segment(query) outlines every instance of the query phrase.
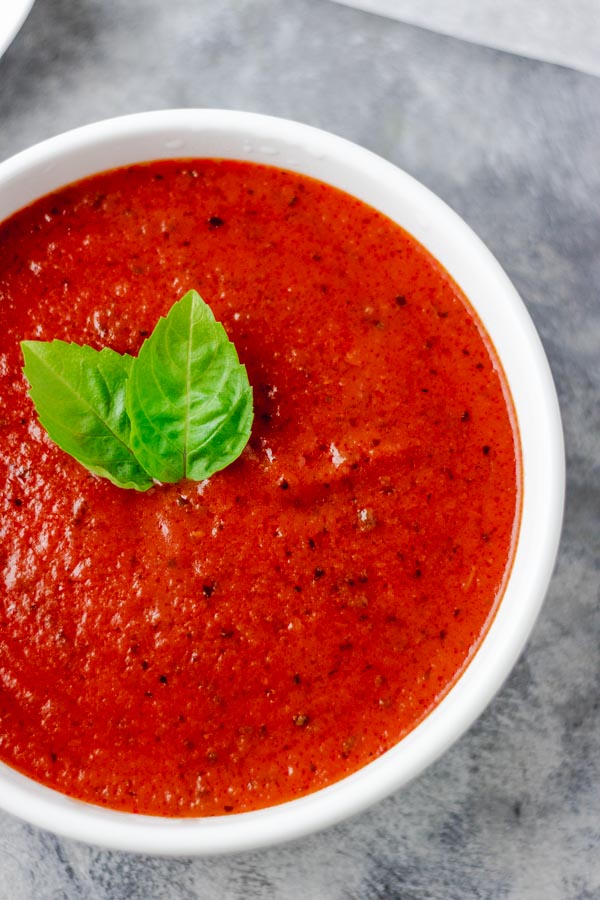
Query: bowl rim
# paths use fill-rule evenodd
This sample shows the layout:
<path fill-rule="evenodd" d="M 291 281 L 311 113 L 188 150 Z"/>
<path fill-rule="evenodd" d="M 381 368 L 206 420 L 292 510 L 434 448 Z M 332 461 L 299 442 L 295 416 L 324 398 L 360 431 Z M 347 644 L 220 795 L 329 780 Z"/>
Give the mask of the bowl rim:
<path fill-rule="evenodd" d="M 511 671 L 523 649 L 539 613 L 554 568 L 561 532 L 565 486 L 565 460 L 562 428 L 556 391 L 543 347 L 524 304 L 497 261 L 468 225 L 435 194 L 401 169 L 368 150 L 328 132 L 286 119 L 232 110 L 184 109 L 139 113 L 96 122 L 47 139 L 0 163 L 0 222 L 40 196 L 88 175 L 114 168 L 129 152 L 142 155 L 128 162 L 204 155 L 271 163 L 317 177 L 351 193 L 398 221 L 397 204 L 407 207 L 401 225 L 428 248 L 460 285 L 491 337 L 504 368 L 517 415 L 522 455 L 522 510 L 519 539 L 506 590 L 486 634 L 457 681 L 424 720 L 398 744 L 354 774 L 304 797 L 262 810 L 207 818 L 166 819 L 106 809 L 73 799 L 35 782 L 0 762 L 0 804 L 4 810 L 63 836 L 114 849 L 169 856 L 222 854 L 271 846 L 323 829 L 354 815 L 411 781 L 456 741 L 483 711 Z M 194 153 L 193 146 L 219 147 L 227 134 L 232 152 Z M 483 312 L 478 300 L 483 285 L 491 298 Z M 55 182 L 55 186 L 40 192 L 34 185 Z"/>

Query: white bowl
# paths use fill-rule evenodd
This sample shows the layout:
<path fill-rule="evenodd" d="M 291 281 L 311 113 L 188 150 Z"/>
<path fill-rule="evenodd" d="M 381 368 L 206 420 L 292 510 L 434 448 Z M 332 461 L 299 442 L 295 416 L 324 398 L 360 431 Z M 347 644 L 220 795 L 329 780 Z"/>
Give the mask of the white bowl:
<path fill-rule="evenodd" d="M 131 163 L 176 157 L 221 157 L 273 164 L 321 179 L 356 196 L 396 221 L 428 248 L 461 287 L 486 328 L 504 368 L 516 412 L 522 452 L 522 512 L 516 554 L 505 592 L 490 629 L 466 670 L 436 708 L 406 738 L 375 761 L 340 782 L 292 802 L 249 813 L 199 819 L 164 819 L 109 810 L 71 799 L 0 764 L 0 805 L 7 811 L 59 834 L 116 849 L 167 855 L 226 853 L 276 844 L 323 828 L 357 813 L 407 783 L 443 753 L 482 712 L 513 667 L 531 631 L 550 580 L 560 537 L 564 494 L 564 451 L 559 410 L 553 382 L 539 338 L 520 298 L 495 259 L 465 223 L 437 197 L 410 176 L 370 152 L 328 133 L 286 120 L 239 112 L 207 110 L 179 110 L 145 113 L 101 122 L 52 138 L 0 164 L 0 221 L 44 194 L 91 174 Z"/>

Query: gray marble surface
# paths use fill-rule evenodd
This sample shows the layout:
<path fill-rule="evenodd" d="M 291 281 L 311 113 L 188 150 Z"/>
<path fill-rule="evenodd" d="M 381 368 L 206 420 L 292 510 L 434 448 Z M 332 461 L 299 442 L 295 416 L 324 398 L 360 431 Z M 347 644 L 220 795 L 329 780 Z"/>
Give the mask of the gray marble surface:
<path fill-rule="evenodd" d="M 488 243 L 520 290 L 540 332 L 554 372 L 563 413 L 568 457 L 568 491 L 563 542 L 548 599 L 525 653 L 501 692 L 471 731 L 416 782 L 354 820 L 314 837 L 268 851 L 210 860 L 162 860 L 95 849 L 42 832 L 8 815 L 0 815 L 0 899 L 13 900 L 260 898 L 337 900 L 489 898 L 600 899 L 600 80 L 564 68 L 500 53 L 320 0 L 126 0 L 38 0 L 23 29 L 0 62 L 0 159 L 66 128 L 121 113 L 177 106 L 220 106 L 282 115 L 324 127 L 369 147 L 411 172 L 450 203 Z"/>

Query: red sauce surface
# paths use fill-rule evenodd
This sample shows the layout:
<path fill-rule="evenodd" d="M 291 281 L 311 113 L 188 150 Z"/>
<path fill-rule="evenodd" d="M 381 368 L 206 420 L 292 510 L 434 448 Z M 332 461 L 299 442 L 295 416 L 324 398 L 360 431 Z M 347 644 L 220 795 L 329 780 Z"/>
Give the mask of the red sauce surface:
<path fill-rule="evenodd" d="M 497 359 L 459 289 L 422 247 L 385 217 L 345 194 L 299 175 L 251 164 L 202 160 L 161 162 L 96 176 L 43 199 L 0 226 L 0 482 L 2 486 L 0 648 L 0 757 L 13 767 L 72 796 L 110 807 L 166 816 L 224 814 L 276 804 L 327 785 L 373 760 L 413 728 L 457 679 L 490 622 L 509 564 L 519 501 L 516 441 Z M 92 476 L 50 442 L 37 422 L 21 371 L 20 339 L 61 339 L 135 353 L 156 322 L 191 287 L 200 291 L 238 348 L 254 389 L 256 415 L 250 443 L 238 461 L 203 484 L 182 483 L 137 494 Z"/>

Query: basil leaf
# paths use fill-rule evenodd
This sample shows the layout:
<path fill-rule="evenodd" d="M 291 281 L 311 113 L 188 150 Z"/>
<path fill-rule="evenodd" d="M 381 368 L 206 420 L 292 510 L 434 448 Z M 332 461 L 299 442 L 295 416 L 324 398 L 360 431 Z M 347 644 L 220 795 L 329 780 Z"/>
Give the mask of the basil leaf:
<path fill-rule="evenodd" d="M 97 351 L 90 347 L 55 340 L 51 342 L 27 341 L 20 342 L 25 361 L 24 373 L 30 385 L 29 395 L 34 403 L 41 423 L 53 441 L 93 473 L 107 478 L 117 486 L 146 491 L 154 482 L 136 459 L 129 446 L 130 425 L 125 406 L 125 389 L 133 357 L 123 356 L 108 348 Z"/>
<path fill-rule="evenodd" d="M 195 291 L 190 291 L 172 307 L 167 317 L 160 319 L 150 337 L 144 342 L 137 357 L 132 362 L 127 386 L 126 407 L 131 423 L 130 443 L 136 457 L 151 476 L 161 482 L 176 482 L 183 479 L 203 480 L 232 462 L 240 455 L 249 438 L 253 415 L 252 394 L 245 367 L 240 362 L 234 345 L 230 342 L 222 325 L 216 321 L 210 308 Z"/>

